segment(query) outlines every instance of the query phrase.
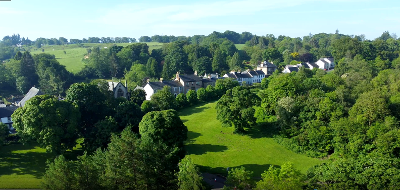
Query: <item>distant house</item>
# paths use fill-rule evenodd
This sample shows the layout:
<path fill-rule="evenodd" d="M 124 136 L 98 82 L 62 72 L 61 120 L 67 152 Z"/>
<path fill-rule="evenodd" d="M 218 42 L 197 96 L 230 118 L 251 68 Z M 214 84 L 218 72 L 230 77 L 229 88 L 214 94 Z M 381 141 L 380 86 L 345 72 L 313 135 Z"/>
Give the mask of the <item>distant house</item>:
<path fill-rule="evenodd" d="M 264 77 L 265 78 L 267 75 L 261 70 L 254 70 L 256 71 L 250 70 L 246 70 L 248 71 L 239 72 L 231 71 L 231 72 L 224 75 L 223 77 L 228 78 L 230 78 L 239 82 L 239 84 L 242 84 L 243 82 L 250 85 L 254 83 L 260 83 Z"/>
<path fill-rule="evenodd" d="M 296 65 L 286 65 L 283 71 L 281 72 L 286 73 L 290 73 L 294 71 L 298 72 L 299 68 L 302 67 L 307 68 L 311 70 L 315 68 L 317 68 L 325 70 L 329 70 L 334 68 L 335 66 L 334 59 L 332 58 L 322 58 L 315 62 L 312 63 L 308 62 L 304 63 L 300 63 Z"/>
<path fill-rule="evenodd" d="M 146 85 L 145 84 L 144 89 L 146 93 L 146 100 L 151 100 L 151 96 L 155 93 L 160 90 L 165 86 L 169 86 L 171 89 L 171 93 L 175 95 L 176 97 L 179 93 L 183 93 L 185 94 L 190 90 L 194 90 L 196 91 L 201 88 L 205 88 L 209 85 L 210 85 L 214 86 L 217 79 L 218 79 L 218 75 L 205 75 L 204 77 L 200 76 L 198 76 L 196 71 L 194 74 L 182 75 L 178 72 L 177 72 L 174 80 L 164 80 L 161 78 L 159 82 L 150 82 L 148 81 Z M 211 77 L 214 76 L 216 77 Z"/>
<path fill-rule="evenodd" d="M 123 97 L 127 99 L 129 98 L 129 95 L 127 86 L 127 82 L 125 82 L 125 86 L 120 82 L 108 82 L 109 87 L 109 91 L 112 91 L 115 98 Z"/>
<path fill-rule="evenodd" d="M 263 62 L 259 65 L 257 66 L 257 70 L 260 70 L 264 72 L 264 74 L 268 76 L 273 74 L 277 68 L 277 66 L 270 62 L 265 61 Z"/>
<path fill-rule="evenodd" d="M 15 129 L 12 126 L 13 122 L 11 118 L 11 116 L 18 107 L 16 106 L 11 106 L 9 107 L 0 107 L 0 123 L 6 124 L 8 127 L 10 131 L 10 132 L 15 133 Z"/>
<path fill-rule="evenodd" d="M 24 106 L 27 101 L 35 96 L 39 95 L 43 95 L 43 94 L 38 88 L 32 87 L 25 96 L 17 105 L 17 106 L 22 107 Z"/>

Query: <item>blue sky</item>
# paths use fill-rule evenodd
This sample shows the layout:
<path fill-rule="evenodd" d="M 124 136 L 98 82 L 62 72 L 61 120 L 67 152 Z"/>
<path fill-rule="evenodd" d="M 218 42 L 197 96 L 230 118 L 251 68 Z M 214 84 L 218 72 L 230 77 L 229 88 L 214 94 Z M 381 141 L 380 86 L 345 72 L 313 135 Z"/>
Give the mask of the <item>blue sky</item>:
<path fill-rule="evenodd" d="M 34 39 L 41 37 L 49 38 L 56 37 L 74 38 L 101 37 L 139 37 L 145 35 L 151 36 L 156 34 L 163 35 L 187 36 L 198 34 L 207 35 L 214 31 L 224 32 L 226 30 L 232 30 L 240 33 L 246 31 L 259 35 L 274 34 L 275 36 L 284 35 L 295 37 L 302 37 L 309 34 L 324 33 L 334 33 L 337 28 L 340 33 L 352 35 L 364 34 L 367 39 L 373 39 L 380 36 L 385 30 L 400 35 L 400 0 L 394 0 L 201 0 L 173 0 L 165 1 L 159 0 L 147 1 L 109 0 L 105 1 L 93 0 L 13 0 L 9 1 L 0 1 L 0 38 L 17 32 L 22 36 Z"/>

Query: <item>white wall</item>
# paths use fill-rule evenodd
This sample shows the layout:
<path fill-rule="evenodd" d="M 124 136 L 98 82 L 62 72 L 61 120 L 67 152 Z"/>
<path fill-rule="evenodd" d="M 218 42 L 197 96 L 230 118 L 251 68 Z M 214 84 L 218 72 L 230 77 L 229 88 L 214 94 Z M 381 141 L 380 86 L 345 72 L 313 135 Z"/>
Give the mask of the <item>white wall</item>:
<path fill-rule="evenodd" d="M 151 100 L 151 96 L 154 94 L 154 90 L 151 88 L 149 84 L 145 84 L 147 85 L 144 87 L 144 89 L 146 93 L 146 100 Z"/>

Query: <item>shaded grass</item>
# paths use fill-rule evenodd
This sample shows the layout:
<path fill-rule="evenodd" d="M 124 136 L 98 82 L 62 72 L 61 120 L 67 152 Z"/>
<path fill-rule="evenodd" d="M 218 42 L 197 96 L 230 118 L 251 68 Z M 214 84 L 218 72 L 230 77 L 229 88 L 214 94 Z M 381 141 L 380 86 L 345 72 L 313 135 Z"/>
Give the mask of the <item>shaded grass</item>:
<path fill-rule="evenodd" d="M 261 126 L 247 130 L 247 134 L 243 135 L 233 133 L 233 128 L 228 128 L 222 127 L 220 123 L 216 118 L 216 112 L 215 108 L 216 102 L 185 109 L 180 112 L 181 118 L 185 123 L 189 130 L 185 148 L 187 153 L 198 166 L 202 172 L 216 173 L 224 175 L 227 175 L 227 167 L 231 168 L 243 166 L 254 172 L 254 177 L 259 178 L 264 171 L 268 169 L 270 165 L 279 166 L 286 162 L 292 162 L 297 169 L 304 173 L 312 166 L 321 163 L 321 160 L 295 153 L 287 149 L 273 140 L 272 136 L 275 132 L 274 130 Z"/>
<path fill-rule="evenodd" d="M 245 46 L 245 44 L 235 44 L 236 48 L 239 50 L 243 50 L 243 49 Z"/>
<path fill-rule="evenodd" d="M 41 184 L 41 179 L 45 172 L 46 168 L 46 161 L 54 159 L 56 155 L 52 153 L 48 153 L 45 149 L 38 147 L 38 145 L 34 143 L 24 144 L 13 144 L 1 147 L 0 150 L 0 189 L 31 189 L 40 188 Z M 82 155 L 82 151 L 79 143 L 76 148 L 72 151 L 68 151 L 63 155 L 68 159 L 76 160 L 77 155 Z M 78 143 L 82 142 L 81 138 Z"/>

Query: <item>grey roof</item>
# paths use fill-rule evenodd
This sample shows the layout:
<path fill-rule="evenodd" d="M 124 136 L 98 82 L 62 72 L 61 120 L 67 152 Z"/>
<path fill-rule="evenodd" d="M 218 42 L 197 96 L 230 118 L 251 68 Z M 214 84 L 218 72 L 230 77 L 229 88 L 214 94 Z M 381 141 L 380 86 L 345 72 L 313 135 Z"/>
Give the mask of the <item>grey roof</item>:
<path fill-rule="evenodd" d="M 231 78 L 237 78 L 237 76 L 233 73 L 227 73 L 228 77 Z"/>
<path fill-rule="evenodd" d="M 238 78 L 254 78 L 247 72 L 241 72 L 243 73 L 238 73 L 239 77 L 238 75 Z"/>
<path fill-rule="evenodd" d="M 264 61 L 262 64 L 264 65 L 262 67 L 266 67 L 264 68 L 271 67 L 276 68 L 277 66 L 272 63 L 268 62 L 269 61 Z M 260 66 L 261 67 L 261 63 Z"/>
<path fill-rule="evenodd" d="M 325 63 L 329 63 L 324 59 L 328 59 L 330 62 L 334 62 L 334 59 L 332 58 L 320 58 L 319 60 L 323 61 Z"/>
<path fill-rule="evenodd" d="M 14 106 L 9 106 L 11 107 L 1 107 L 0 110 L 0 118 L 7 117 L 11 117 L 11 116 L 18 107 Z"/>
<path fill-rule="evenodd" d="M 215 82 L 219 79 L 214 78 L 208 79 L 210 78 L 206 78 L 202 79 L 203 83 Z"/>
<path fill-rule="evenodd" d="M 308 63 L 312 66 L 314 67 L 312 68 L 319 68 L 319 66 L 317 64 L 313 63 Z"/>
<path fill-rule="evenodd" d="M 179 75 L 179 77 L 182 81 L 187 82 L 195 82 L 202 81 L 202 78 L 198 77 L 200 76 L 195 75 L 191 74 L 193 75 Z"/>
<path fill-rule="evenodd" d="M 182 87 L 182 84 L 180 82 L 176 81 L 165 81 L 161 82 L 150 82 L 148 83 L 152 89 L 156 90 L 161 89 L 165 86 L 176 87 Z"/>
<path fill-rule="evenodd" d="M 301 65 L 305 68 L 310 68 L 308 64 L 306 63 L 301 63 Z"/>
<path fill-rule="evenodd" d="M 260 75 L 265 75 L 265 73 L 261 70 L 256 70 L 255 72 L 259 73 L 257 74 Z"/>
<path fill-rule="evenodd" d="M 20 100 L 19 106 L 22 107 L 23 107 L 28 100 L 37 95 L 43 95 L 43 93 L 38 89 L 34 87 L 33 86 L 21 101 Z"/>
<path fill-rule="evenodd" d="M 249 71 L 250 75 L 254 76 L 258 76 L 259 74 L 257 72 L 253 71 Z"/>
<path fill-rule="evenodd" d="M 288 70 L 289 68 L 290 72 L 296 71 L 297 73 L 298 71 L 298 67 L 289 67 Z"/>

